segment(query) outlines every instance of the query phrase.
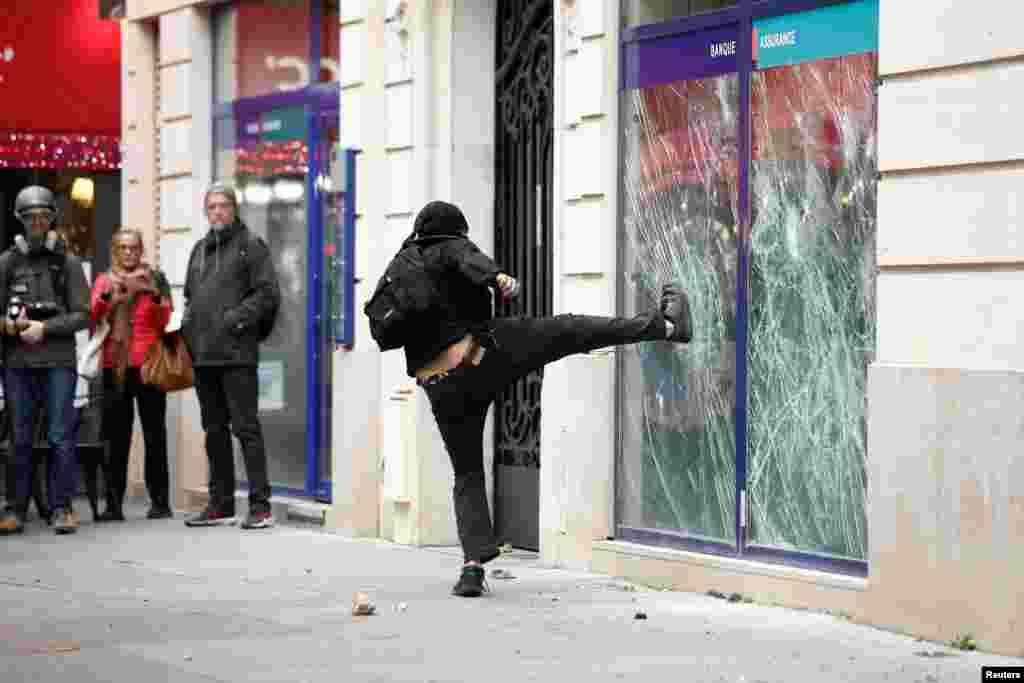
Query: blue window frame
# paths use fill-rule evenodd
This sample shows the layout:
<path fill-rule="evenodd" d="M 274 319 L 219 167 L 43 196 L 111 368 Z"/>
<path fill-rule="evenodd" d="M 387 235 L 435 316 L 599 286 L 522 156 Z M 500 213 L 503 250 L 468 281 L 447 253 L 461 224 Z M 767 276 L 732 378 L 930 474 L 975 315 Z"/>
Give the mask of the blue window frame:
<path fill-rule="evenodd" d="M 696 532 L 623 523 L 622 502 L 616 504 L 617 537 L 645 544 L 685 548 L 704 553 L 747 558 L 861 576 L 867 575 L 867 560 L 818 552 L 807 552 L 758 544 L 747 538 L 747 499 L 749 429 L 747 396 L 749 390 L 748 361 L 748 327 L 751 310 L 750 293 L 752 119 L 751 86 L 757 70 L 754 52 L 755 22 L 771 17 L 777 17 L 833 6 L 852 4 L 859 0 L 739 0 L 736 6 L 714 12 L 678 18 L 655 24 L 636 26 L 622 30 L 620 50 L 620 93 L 638 87 L 637 48 L 643 44 L 648 51 L 656 43 L 667 44 L 679 54 L 686 53 L 686 41 L 670 42 L 688 36 L 735 36 L 735 65 L 727 70 L 737 81 L 736 154 L 738 160 L 736 194 L 737 247 L 735 281 L 735 401 L 732 430 L 735 441 L 735 491 L 732 514 L 722 516 L 732 524 L 733 539 Z M 696 66 L 702 73 L 688 74 L 680 63 L 678 76 L 669 80 L 711 77 L 724 72 L 706 63 Z M 620 360 L 617 418 L 619 422 L 617 432 L 623 441 L 624 412 L 623 367 Z M 620 311 L 625 315 L 626 287 L 620 278 L 618 298 Z M 620 249 L 620 273 L 629 273 L 625 251 Z M 629 479 L 622 471 L 623 446 L 620 442 L 618 480 Z M 619 224 L 624 225 L 626 200 L 621 196 Z M 663 68 L 663 61 L 652 57 L 647 63 Z M 622 167 L 618 177 L 627 178 L 630 169 Z M 617 483 L 617 502 L 622 494 Z M 629 113 L 620 111 L 620 121 Z"/>

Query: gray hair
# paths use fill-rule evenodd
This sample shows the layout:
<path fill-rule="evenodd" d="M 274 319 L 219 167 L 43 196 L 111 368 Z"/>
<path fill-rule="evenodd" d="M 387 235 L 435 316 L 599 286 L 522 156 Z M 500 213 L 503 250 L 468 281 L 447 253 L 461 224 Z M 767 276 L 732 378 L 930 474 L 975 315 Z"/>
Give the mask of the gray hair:
<path fill-rule="evenodd" d="M 203 206 L 205 210 L 210 194 L 220 194 L 228 198 L 233 205 L 237 214 L 239 204 L 235 189 L 229 185 L 219 181 L 211 184 L 204 195 Z"/>

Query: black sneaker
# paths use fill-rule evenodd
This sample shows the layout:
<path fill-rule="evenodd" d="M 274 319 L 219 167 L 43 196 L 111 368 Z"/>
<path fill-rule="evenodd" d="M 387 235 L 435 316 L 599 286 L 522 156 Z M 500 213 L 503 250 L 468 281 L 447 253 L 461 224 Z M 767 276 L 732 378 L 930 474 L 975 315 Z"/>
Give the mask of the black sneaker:
<path fill-rule="evenodd" d="M 207 508 L 201 512 L 186 518 L 184 522 L 186 526 L 193 527 L 221 526 L 222 525 L 234 525 L 237 521 L 236 517 L 232 514 L 230 515 Z"/>
<path fill-rule="evenodd" d="M 147 519 L 153 520 L 160 519 L 166 519 L 173 518 L 173 513 L 168 506 L 155 506 L 150 508 L 147 514 Z"/>
<path fill-rule="evenodd" d="M 275 522 L 274 518 L 271 512 L 267 511 L 261 511 L 259 512 L 250 512 L 241 525 L 243 529 L 253 529 L 270 528 L 274 526 Z"/>
<path fill-rule="evenodd" d="M 452 590 L 452 594 L 461 597 L 480 597 L 487 589 L 484 578 L 485 574 L 483 567 L 476 565 L 464 565 L 462 569 L 460 579 L 455 585 Z"/>
<path fill-rule="evenodd" d="M 670 341 L 688 343 L 692 338 L 693 325 L 690 307 L 687 295 L 677 283 L 670 283 L 663 287 L 660 304 L 660 309 L 665 318 L 675 326 L 672 335 L 666 338 Z"/>
<path fill-rule="evenodd" d="M 100 515 L 95 518 L 95 521 L 103 523 L 104 522 L 113 522 L 111 521 L 122 522 L 126 520 L 121 509 L 108 506 Z"/>

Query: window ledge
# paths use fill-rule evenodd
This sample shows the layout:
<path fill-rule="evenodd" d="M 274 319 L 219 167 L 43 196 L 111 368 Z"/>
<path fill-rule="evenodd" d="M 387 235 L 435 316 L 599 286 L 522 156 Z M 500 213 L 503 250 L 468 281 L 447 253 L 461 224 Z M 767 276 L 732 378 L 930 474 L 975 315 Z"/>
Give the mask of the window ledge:
<path fill-rule="evenodd" d="M 869 588 L 868 579 L 756 561 L 710 555 L 683 550 L 651 546 L 621 541 L 598 541 L 593 544 L 593 552 L 603 552 L 626 557 L 632 559 L 649 559 L 700 566 L 741 575 L 761 576 L 795 581 L 849 591 L 864 592 Z"/>

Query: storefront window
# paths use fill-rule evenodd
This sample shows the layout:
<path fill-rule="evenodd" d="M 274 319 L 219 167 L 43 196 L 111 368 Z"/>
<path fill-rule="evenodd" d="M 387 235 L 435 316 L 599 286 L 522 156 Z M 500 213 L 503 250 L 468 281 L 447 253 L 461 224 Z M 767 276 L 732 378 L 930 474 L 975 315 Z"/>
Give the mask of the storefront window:
<path fill-rule="evenodd" d="M 740 0 L 622 0 L 621 5 L 621 23 L 624 28 L 666 21 L 673 18 L 690 16 L 738 5 Z"/>
<path fill-rule="evenodd" d="M 330 311 L 324 307 L 337 299 L 324 289 L 335 281 L 331 276 L 329 256 L 337 241 L 337 194 L 329 184 L 330 158 L 339 136 L 338 88 L 326 87 L 338 78 L 339 12 L 337 0 L 243 0 L 215 10 L 215 60 L 214 175 L 238 188 L 241 220 L 268 244 L 280 282 L 282 301 L 274 329 L 261 348 L 259 368 L 259 409 L 266 437 L 271 485 L 299 493 L 326 498 L 330 475 L 330 386 L 333 331 L 329 329 Z M 245 476 L 240 457 L 236 464 L 240 478 Z"/>
<path fill-rule="evenodd" d="M 617 514 L 620 533 L 728 546 L 747 555 L 788 553 L 860 569 L 866 556 L 866 377 L 875 352 L 875 293 L 877 0 L 857 0 L 790 15 L 757 19 L 745 38 L 735 25 L 628 43 L 623 52 L 623 312 L 628 315 L 648 308 L 662 282 L 679 281 L 691 297 L 695 339 L 684 347 L 653 343 L 623 350 L 620 380 L 622 428 Z M 738 63 L 735 48 L 740 40 L 753 44 L 752 62 Z M 721 73 L 728 57 L 738 73 Z M 741 97 L 739 84 L 749 78 L 750 91 Z M 750 125 L 750 145 L 739 144 Z"/>
<path fill-rule="evenodd" d="M 215 102 L 224 103 L 244 98 L 297 90 L 318 83 L 329 83 L 338 81 L 339 37 L 339 0 L 245 0 L 217 8 L 214 17 L 215 55 Z M 318 56 L 315 61 L 312 54 L 315 49 Z"/>
<path fill-rule="evenodd" d="M 729 543 L 734 535 L 736 458 L 735 436 L 737 185 L 739 84 L 736 73 L 713 73 L 735 68 L 734 52 L 700 65 L 674 70 L 685 78 L 665 82 L 668 72 L 629 68 L 652 59 L 663 65 L 663 54 L 708 55 L 712 45 L 734 45 L 735 29 L 692 38 L 673 38 L 647 46 L 626 65 L 633 88 L 623 95 L 624 140 L 625 314 L 630 315 L 649 309 L 664 282 L 679 281 L 692 297 L 696 338 L 686 347 L 651 342 L 623 350 L 623 454 L 619 474 L 620 526 L 666 530 Z"/>
<path fill-rule="evenodd" d="M 752 75 L 751 98 L 752 120 L 750 294 L 748 325 L 748 444 L 751 541 L 758 544 L 854 558 L 866 558 L 866 378 L 875 349 L 876 94 L 877 52 L 871 49 L 874 3 L 859 2 L 789 17 L 772 18 L 755 24 L 758 70 Z M 818 27 L 846 25 L 857 28 L 846 37 L 829 28 L 829 46 L 800 44 L 801 37 L 810 40 Z M 846 50 L 857 54 L 815 59 L 816 54 L 832 55 Z"/>
<path fill-rule="evenodd" d="M 255 233 L 263 237 L 269 246 L 280 283 L 282 300 L 273 332 L 261 347 L 259 411 L 264 422 L 268 453 L 272 453 L 270 465 L 271 480 L 274 485 L 301 490 L 306 486 L 306 416 L 308 409 L 305 386 L 308 360 L 305 346 L 307 282 L 306 257 L 308 245 L 306 179 L 308 171 L 306 108 L 300 105 L 249 113 L 236 107 L 235 116 L 218 120 L 215 130 L 216 176 L 234 185 L 239 191 L 241 220 Z M 239 474 L 244 476 L 244 469 L 239 459 Z"/>

